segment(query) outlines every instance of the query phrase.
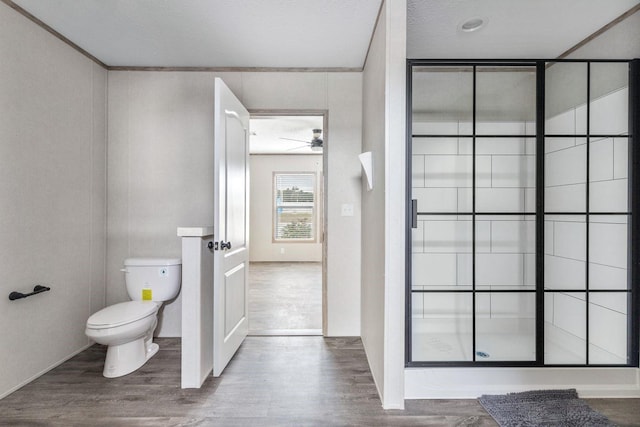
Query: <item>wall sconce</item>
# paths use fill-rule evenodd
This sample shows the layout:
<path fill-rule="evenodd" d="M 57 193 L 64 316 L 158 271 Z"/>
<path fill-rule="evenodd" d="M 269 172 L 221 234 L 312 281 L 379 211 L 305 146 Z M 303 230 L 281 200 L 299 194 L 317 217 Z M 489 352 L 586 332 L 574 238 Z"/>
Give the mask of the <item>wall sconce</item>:
<path fill-rule="evenodd" d="M 367 181 L 367 186 L 369 191 L 373 189 L 373 163 L 372 152 L 365 152 L 358 155 L 360 161 Z"/>

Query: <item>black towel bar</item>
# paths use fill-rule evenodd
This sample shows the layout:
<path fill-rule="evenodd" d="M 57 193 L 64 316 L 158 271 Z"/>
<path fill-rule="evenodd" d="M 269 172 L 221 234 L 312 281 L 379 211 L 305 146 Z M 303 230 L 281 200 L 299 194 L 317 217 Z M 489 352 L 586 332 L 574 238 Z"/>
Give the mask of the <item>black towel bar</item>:
<path fill-rule="evenodd" d="M 50 289 L 50 287 L 43 286 L 39 285 L 36 285 L 33 290 L 33 292 L 25 294 L 20 292 L 15 291 L 10 293 L 9 296 L 9 300 L 15 300 L 28 297 L 37 294 L 51 290 Z"/>

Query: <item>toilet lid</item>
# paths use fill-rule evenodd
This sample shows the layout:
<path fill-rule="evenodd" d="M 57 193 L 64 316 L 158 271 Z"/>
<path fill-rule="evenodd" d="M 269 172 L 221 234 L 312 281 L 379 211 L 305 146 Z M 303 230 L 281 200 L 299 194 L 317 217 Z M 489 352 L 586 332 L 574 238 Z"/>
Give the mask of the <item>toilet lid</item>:
<path fill-rule="evenodd" d="M 109 306 L 93 314 L 87 321 L 87 327 L 98 328 L 114 327 L 124 325 L 141 319 L 156 313 L 158 309 L 158 305 L 152 301 L 129 301 Z"/>

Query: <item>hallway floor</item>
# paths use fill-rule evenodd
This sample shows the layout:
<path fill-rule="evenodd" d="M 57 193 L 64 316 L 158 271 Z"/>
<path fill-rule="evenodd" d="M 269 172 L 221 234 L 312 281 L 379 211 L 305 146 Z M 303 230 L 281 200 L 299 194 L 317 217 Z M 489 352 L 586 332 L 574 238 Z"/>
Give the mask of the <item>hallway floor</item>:
<path fill-rule="evenodd" d="M 254 335 L 322 335 L 322 262 L 252 262 L 250 266 L 249 279 L 249 334 Z"/>
<path fill-rule="evenodd" d="M 248 337 L 222 376 L 207 379 L 201 389 L 180 390 L 180 340 L 175 338 L 157 339 L 161 351 L 144 366 L 128 376 L 112 379 L 101 377 L 106 347 L 95 345 L 19 390 L 0 401 L 0 425 L 31 426 L 318 426 L 497 426 L 476 400 L 422 400 L 406 401 L 406 411 L 383 411 L 367 363 L 360 338 L 284 337 Z M 640 399 L 593 399 L 588 402 L 620 426 L 640 426 Z"/>

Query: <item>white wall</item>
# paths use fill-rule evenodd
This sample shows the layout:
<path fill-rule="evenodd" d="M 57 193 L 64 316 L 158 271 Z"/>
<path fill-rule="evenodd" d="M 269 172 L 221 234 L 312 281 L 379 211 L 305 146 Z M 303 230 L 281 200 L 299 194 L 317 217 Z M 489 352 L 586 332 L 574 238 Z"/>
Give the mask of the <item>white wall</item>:
<path fill-rule="evenodd" d="M 628 59 L 640 57 L 640 30 L 640 12 L 636 12 L 625 20 L 619 23 L 577 50 L 567 57 L 571 59 L 590 59 L 594 58 L 611 59 Z"/>
<path fill-rule="evenodd" d="M 176 235 L 176 227 L 210 225 L 213 214 L 213 106 L 213 79 L 220 76 L 247 108 L 256 110 L 293 109 L 328 110 L 328 121 L 325 174 L 328 183 L 327 224 L 327 335 L 360 335 L 360 172 L 357 158 L 361 145 L 361 73 L 284 73 L 130 72 L 109 72 L 109 196 L 107 275 L 108 279 L 107 298 L 109 304 L 128 300 L 120 268 L 125 257 L 154 255 L 171 256 L 180 255 L 180 242 Z M 165 306 L 158 333 L 163 336 L 180 336 L 180 296 L 176 301 Z M 352 203 L 355 209 L 355 217 L 342 217 L 340 211 L 342 203 Z"/>
<path fill-rule="evenodd" d="M 84 333 L 85 323 L 90 314 L 104 306 L 106 197 L 106 71 L 5 5 L 0 3 L 0 142 L 0 233 L 3 243 L 0 253 L 0 265 L 4 278 L 0 284 L 0 323 L 2 327 L 0 350 L 0 398 L 85 348 L 90 343 Z M 51 292 L 11 302 L 7 297 L 11 291 L 29 292 L 37 284 L 51 286 Z"/>
<path fill-rule="evenodd" d="M 373 152 L 374 188 L 369 192 L 363 185 L 362 240 L 362 340 L 384 409 L 404 408 L 404 332 L 405 222 L 405 119 L 406 0 L 386 0 L 383 4 L 363 73 L 363 151 Z"/>
<path fill-rule="evenodd" d="M 323 220 L 322 215 L 323 197 L 321 192 L 323 176 L 322 171 L 322 155 L 250 155 L 251 166 L 250 215 L 251 243 L 250 248 L 250 261 L 255 262 L 282 262 L 291 261 L 322 262 L 322 242 L 321 237 Z M 316 176 L 316 223 L 315 234 L 316 238 L 314 242 L 273 242 L 274 211 L 273 196 L 273 172 L 314 172 Z"/>

